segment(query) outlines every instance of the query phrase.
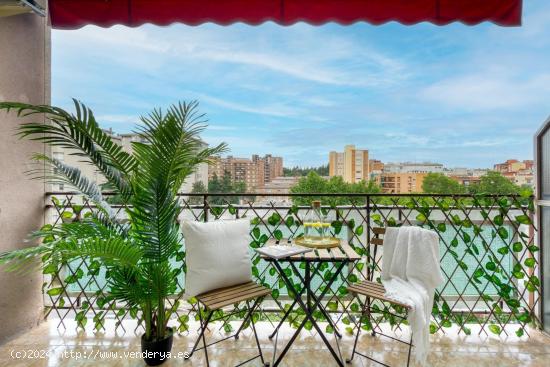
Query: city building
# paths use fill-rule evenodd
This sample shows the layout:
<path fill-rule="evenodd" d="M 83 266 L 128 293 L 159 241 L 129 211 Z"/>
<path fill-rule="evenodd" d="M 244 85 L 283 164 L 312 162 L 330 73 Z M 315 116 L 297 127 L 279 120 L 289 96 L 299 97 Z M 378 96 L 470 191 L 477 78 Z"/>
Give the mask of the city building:
<path fill-rule="evenodd" d="M 510 173 L 517 172 L 521 170 L 533 170 L 534 160 L 529 160 L 519 161 L 515 159 L 509 159 L 503 163 L 499 163 L 494 165 L 494 170 L 503 173 Z"/>
<path fill-rule="evenodd" d="M 297 184 L 301 177 L 295 176 L 291 176 L 289 177 L 278 177 L 274 179 L 269 182 L 265 183 L 264 187 L 258 189 L 256 193 L 263 194 L 271 194 L 269 195 L 277 194 L 277 196 L 268 196 L 262 197 L 260 196 L 256 198 L 256 203 L 260 204 L 272 202 L 278 204 L 285 204 L 292 203 L 291 199 L 288 195 L 292 187 Z"/>
<path fill-rule="evenodd" d="M 370 175 L 369 176 L 370 180 L 376 180 L 377 177 L 383 173 L 384 167 L 384 163 L 379 160 L 371 159 L 369 162 Z"/>
<path fill-rule="evenodd" d="M 428 173 L 443 173 L 443 165 L 438 163 L 426 162 L 403 162 L 399 163 L 389 163 L 383 164 L 381 174 L 373 177 L 384 193 L 392 193 L 396 194 L 405 193 L 415 193 L 422 192 L 422 184 L 424 179 Z M 379 168 L 380 164 L 376 166 Z"/>
<path fill-rule="evenodd" d="M 259 157 L 258 155 L 252 155 L 252 162 L 256 162 L 260 165 L 264 164 L 263 165 L 264 169 L 264 183 L 267 183 L 278 177 L 284 176 L 283 169 L 283 157 L 275 157 L 270 154 L 268 154 L 263 157 Z"/>
<path fill-rule="evenodd" d="M 283 175 L 283 159 L 280 157 L 275 157 L 268 155 L 261 157 L 257 155 L 253 155 L 251 159 L 245 158 L 240 158 L 229 156 L 224 158 L 220 157 L 214 157 L 212 163 L 208 169 L 208 176 L 211 180 L 215 175 L 222 178 L 227 171 L 233 182 L 245 182 L 247 191 L 256 191 L 275 178 Z"/>
<path fill-rule="evenodd" d="M 443 173 L 443 164 L 438 163 L 426 162 L 419 162 L 421 163 L 413 162 L 404 162 L 400 163 L 388 163 L 384 164 L 383 172 L 386 173 Z"/>
<path fill-rule="evenodd" d="M 480 169 L 478 168 L 474 169 L 462 167 L 455 167 L 457 168 L 444 169 L 444 174 L 450 178 L 451 178 L 459 183 L 464 186 L 469 186 L 474 184 L 479 183 L 482 176 L 486 175 L 489 170 L 487 169 Z"/>
<path fill-rule="evenodd" d="M 63 147 L 52 147 L 51 156 L 70 166 L 79 168 L 82 173 L 85 177 L 98 184 L 102 184 L 107 181 L 102 174 L 95 169 L 92 165 L 82 161 L 81 157 L 77 155 L 71 154 L 71 150 Z M 206 186 L 208 182 L 208 164 L 202 162 L 182 185 L 179 191 L 181 193 L 186 193 L 191 192 L 194 183 L 200 181 Z M 116 143 L 122 146 L 125 151 L 130 153 L 132 150 L 132 142 L 144 142 L 139 135 L 134 133 L 117 134 L 111 129 L 103 130 L 109 134 L 112 140 Z M 50 189 L 54 192 L 65 192 L 72 191 L 75 189 L 62 183 L 51 184 Z M 203 141 L 201 141 L 203 149 L 209 145 Z"/>
<path fill-rule="evenodd" d="M 369 153 L 368 150 L 360 149 L 356 149 L 354 145 L 346 145 L 343 152 L 339 152 L 331 151 L 329 154 L 329 177 L 337 176 L 341 176 L 345 182 L 352 183 L 359 182 L 363 180 L 368 181 L 370 177 Z"/>
<path fill-rule="evenodd" d="M 375 180 L 384 193 L 398 194 L 411 193 L 417 193 L 422 192 L 422 183 L 427 174 L 427 173 L 394 172 L 393 172 L 384 172 L 378 176 L 377 176 Z"/>
<path fill-rule="evenodd" d="M 509 159 L 503 163 L 495 164 L 494 166 L 494 170 L 500 172 L 504 176 L 508 178 L 517 185 L 521 186 L 526 185 L 532 187 L 534 186 L 534 160 L 527 160 L 521 161 L 513 159 Z"/>

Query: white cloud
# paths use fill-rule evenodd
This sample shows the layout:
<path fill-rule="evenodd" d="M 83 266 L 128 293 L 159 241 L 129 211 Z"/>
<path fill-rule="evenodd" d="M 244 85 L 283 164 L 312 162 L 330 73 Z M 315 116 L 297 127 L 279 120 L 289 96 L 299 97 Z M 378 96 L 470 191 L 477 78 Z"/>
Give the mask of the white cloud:
<path fill-rule="evenodd" d="M 212 27 L 188 27 L 180 25 L 162 28 L 147 26 L 132 28 L 117 26 L 107 29 L 90 26 L 74 31 L 54 31 L 54 42 L 73 48 L 83 47 L 102 50 L 101 57 L 113 58 L 118 62 L 147 69 L 165 64 L 198 62 L 205 61 L 216 64 L 236 64 L 263 70 L 267 70 L 306 81 L 332 85 L 363 87 L 393 83 L 404 78 L 406 68 L 400 61 L 391 58 L 376 50 L 342 37 L 327 34 L 322 44 L 318 44 L 318 49 L 304 48 L 305 45 L 318 43 L 319 31 L 309 36 L 304 27 L 311 26 L 301 25 L 285 31 L 295 33 L 299 42 L 288 41 L 289 37 L 282 38 L 274 32 L 243 33 L 240 28 Z"/>
<path fill-rule="evenodd" d="M 508 110 L 528 107 L 546 100 L 550 94 L 550 73 L 518 78 L 512 78 L 504 73 L 487 73 L 461 75 L 441 80 L 434 83 L 419 92 L 419 97 L 456 108 L 462 108 L 466 110 L 480 110 L 503 109 Z"/>

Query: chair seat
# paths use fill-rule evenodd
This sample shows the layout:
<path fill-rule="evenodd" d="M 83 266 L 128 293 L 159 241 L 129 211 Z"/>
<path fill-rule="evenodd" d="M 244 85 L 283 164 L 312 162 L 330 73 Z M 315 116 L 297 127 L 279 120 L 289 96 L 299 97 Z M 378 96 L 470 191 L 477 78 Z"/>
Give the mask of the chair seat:
<path fill-rule="evenodd" d="M 385 296 L 386 291 L 383 284 L 375 282 L 365 280 L 359 283 L 355 284 L 348 287 L 348 291 L 352 293 L 363 295 L 372 298 L 387 302 L 410 309 L 410 306 L 394 300 Z"/>
<path fill-rule="evenodd" d="M 210 310 L 214 310 L 222 308 L 226 306 L 253 299 L 265 296 L 271 293 L 271 290 L 254 282 L 249 282 L 233 286 L 216 289 L 197 296 L 195 297 Z"/>

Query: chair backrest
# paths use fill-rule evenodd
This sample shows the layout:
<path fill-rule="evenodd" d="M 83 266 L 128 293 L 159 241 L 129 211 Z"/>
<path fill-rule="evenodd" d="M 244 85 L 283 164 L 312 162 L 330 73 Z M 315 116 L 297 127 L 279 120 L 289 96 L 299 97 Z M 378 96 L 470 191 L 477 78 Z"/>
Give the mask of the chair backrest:
<path fill-rule="evenodd" d="M 374 236 L 371 238 L 370 243 L 377 246 L 382 246 L 383 244 L 383 238 L 381 238 L 386 232 L 386 228 L 382 227 L 373 227 L 372 230 Z"/>
<path fill-rule="evenodd" d="M 383 245 L 384 240 L 383 237 L 386 232 L 386 227 L 373 227 L 371 228 L 373 235 L 370 239 L 370 244 L 375 245 L 374 249 L 374 253 L 369 257 L 369 261 L 376 261 L 378 247 Z M 375 274 L 374 267 L 372 268 L 369 266 L 367 269 L 367 279 L 372 282 Z"/>

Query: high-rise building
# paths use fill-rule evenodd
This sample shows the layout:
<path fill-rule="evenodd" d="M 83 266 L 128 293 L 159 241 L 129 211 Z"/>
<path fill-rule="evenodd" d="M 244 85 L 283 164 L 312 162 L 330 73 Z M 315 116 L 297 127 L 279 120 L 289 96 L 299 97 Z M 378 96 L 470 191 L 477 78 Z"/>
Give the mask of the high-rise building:
<path fill-rule="evenodd" d="M 356 149 L 354 145 L 346 145 L 343 152 L 337 152 L 333 151 L 329 153 L 329 177 L 337 176 L 341 176 L 345 182 L 352 183 L 359 182 L 363 180 L 368 181 L 370 177 L 369 154 L 368 150 Z"/>
<path fill-rule="evenodd" d="M 275 178 L 284 176 L 283 169 L 283 157 L 275 157 L 270 154 L 268 154 L 263 157 L 256 155 L 252 155 L 252 161 L 257 163 L 261 165 L 263 164 L 264 170 L 264 183 L 272 182 Z"/>
<path fill-rule="evenodd" d="M 213 163 L 209 166 L 208 175 L 209 179 L 213 179 L 214 175 L 221 178 L 227 172 L 233 182 L 245 182 L 247 191 L 253 191 L 262 188 L 267 183 L 278 177 L 283 176 L 283 159 L 280 157 L 275 157 L 268 155 L 261 157 L 257 155 L 253 155 L 251 159 L 245 158 L 240 158 L 229 156 L 225 158 L 219 157 L 213 158 Z"/>

